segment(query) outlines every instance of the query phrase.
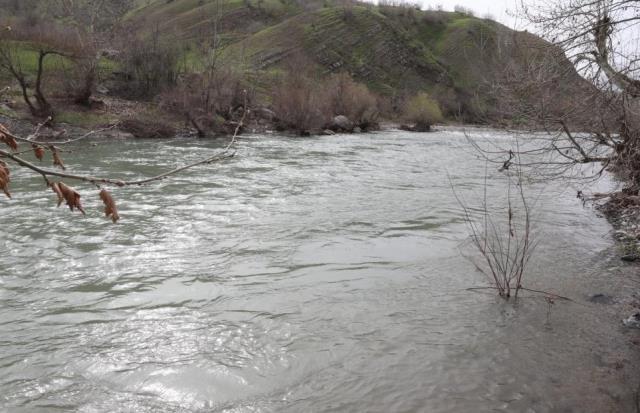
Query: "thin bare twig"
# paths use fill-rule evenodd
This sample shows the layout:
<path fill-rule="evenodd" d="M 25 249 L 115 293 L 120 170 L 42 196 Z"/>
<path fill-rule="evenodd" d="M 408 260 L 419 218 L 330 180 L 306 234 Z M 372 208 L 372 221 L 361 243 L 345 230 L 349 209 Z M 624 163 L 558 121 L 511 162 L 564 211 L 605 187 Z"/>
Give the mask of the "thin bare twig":
<path fill-rule="evenodd" d="M 154 176 L 137 180 L 132 180 L 128 181 L 110 178 L 98 177 L 57 171 L 40 167 L 10 152 L 0 149 L 0 156 L 6 157 L 21 166 L 29 169 L 43 176 L 48 183 L 47 177 L 52 176 L 76 180 L 91 183 L 98 186 L 101 184 L 114 185 L 119 187 L 145 185 L 157 181 L 162 180 L 186 170 L 201 165 L 208 164 L 233 157 L 236 154 L 229 152 L 236 141 L 247 115 L 250 111 L 246 106 L 246 99 L 242 118 L 238 123 L 229 144 L 220 152 L 212 156 L 200 160 Z M 85 134 L 81 138 L 65 141 L 67 143 L 86 138 L 90 134 Z M 34 143 L 23 138 L 20 138 L 20 140 Z"/>
<path fill-rule="evenodd" d="M 515 149 L 513 153 L 516 161 L 514 165 L 517 191 L 517 195 L 523 210 L 523 224 L 519 225 L 515 222 L 512 188 L 514 184 L 511 174 L 506 177 L 509 181 L 507 196 L 507 207 L 506 227 L 497 223 L 489 212 L 487 200 L 487 166 L 485 170 L 483 201 L 481 209 L 483 224 L 479 224 L 472 214 L 470 208 L 461 200 L 450 177 L 449 181 L 455 198 L 463 211 L 466 223 L 469 229 L 471 241 L 482 258 L 483 266 L 472 260 L 475 266 L 488 277 L 501 296 L 508 299 L 513 296 L 517 299 L 519 291 L 523 288 L 522 283 L 524 272 L 536 244 L 532 241 L 530 209 L 524 193 L 524 178 L 520 166 L 519 152 L 520 148 L 517 140 Z M 504 170 L 510 169 L 505 165 Z"/>
<path fill-rule="evenodd" d="M 59 141 L 46 140 L 40 141 L 36 140 L 39 136 L 40 130 L 46 123 L 46 121 L 37 125 L 36 130 L 33 134 L 26 138 L 25 138 L 11 134 L 9 135 L 18 141 L 29 143 L 44 143 L 48 145 L 64 145 L 77 142 L 103 132 L 111 130 L 115 128 L 120 125 L 120 122 L 115 123 L 107 127 L 90 131 L 76 138 Z"/>
<path fill-rule="evenodd" d="M 553 298 L 571 302 L 576 303 L 576 301 L 568 297 L 559 295 L 555 293 L 540 290 L 530 289 L 523 287 L 519 288 L 524 291 L 540 294 L 547 296 L 549 296 Z M 492 286 L 488 286 L 484 287 L 471 287 L 464 289 L 467 291 L 492 290 L 498 290 L 498 287 Z"/>

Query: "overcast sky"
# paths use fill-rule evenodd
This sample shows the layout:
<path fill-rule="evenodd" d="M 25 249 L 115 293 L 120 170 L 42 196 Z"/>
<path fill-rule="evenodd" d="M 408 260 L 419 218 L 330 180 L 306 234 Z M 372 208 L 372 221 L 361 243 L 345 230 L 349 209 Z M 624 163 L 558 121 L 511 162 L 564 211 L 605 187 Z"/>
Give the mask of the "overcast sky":
<path fill-rule="evenodd" d="M 455 5 L 460 5 L 471 9 L 475 11 L 477 15 L 482 16 L 486 14 L 491 14 L 499 21 L 503 23 L 512 26 L 514 22 L 514 18 L 508 14 L 508 10 L 512 13 L 516 11 L 516 0 L 432 0 L 420 0 L 424 7 L 430 5 L 437 6 L 435 5 L 442 4 L 446 10 L 453 10 Z"/>
<path fill-rule="evenodd" d="M 511 27 L 522 29 L 524 25 L 512 16 L 516 11 L 516 6 L 520 0 L 410 0 L 410 2 L 416 1 L 422 4 L 423 9 L 431 5 L 435 8 L 438 5 L 442 5 L 445 10 L 453 11 L 454 6 L 459 5 L 474 10 L 477 16 L 482 16 L 486 14 L 491 14 L 498 21 Z"/>

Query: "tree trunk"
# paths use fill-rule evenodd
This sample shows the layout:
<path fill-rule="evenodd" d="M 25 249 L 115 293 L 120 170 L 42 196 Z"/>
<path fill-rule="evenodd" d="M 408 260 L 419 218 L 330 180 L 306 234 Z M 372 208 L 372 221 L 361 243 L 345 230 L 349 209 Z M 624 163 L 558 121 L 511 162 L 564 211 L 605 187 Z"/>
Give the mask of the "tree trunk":
<path fill-rule="evenodd" d="M 95 68 L 92 64 L 92 66 L 88 67 L 84 77 L 82 86 L 79 91 L 75 98 L 75 103 L 83 106 L 90 107 L 91 105 L 91 99 L 93 91 L 93 87 L 95 83 Z"/>
<path fill-rule="evenodd" d="M 32 103 L 28 93 L 28 89 L 26 81 L 23 76 L 16 76 L 16 77 L 21 88 L 23 98 L 33 116 L 37 116 L 38 112 L 37 108 Z"/>
<path fill-rule="evenodd" d="M 202 128 L 197 122 L 195 118 L 191 115 L 191 113 L 187 111 L 185 114 L 187 118 L 187 119 L 193 126 L 196 129 L 198 137 L 202 138 L 206 137 L 206 133 Z"/>
<path fill-rule="evenodd" d="M 40 49 L 38 60 L 38 66 L 36 82 L 35 87 L 35 97 L 38 104 L 37 112 L 36 116 L 44 117 L 53 116 L 53 112 L 52 108 L 50 104 L 45 97 L 42 91 L 42 86 L 43 66 L 45 58 L 49 53 Z"/>
<path fill-rule="evenodd" d="M 37 116 L 37 109 L 34 105 L 29 96 L 28 91 L 28 87 L 27 82 L 23 73 L 18 70 L 7 56 L 3 55 L 4 60 L 3 65 L 14 77 L 18 82 L 20 86 L 22 94 L 23 99 L 27 105 L 30 111 L 33 116 Z"/>

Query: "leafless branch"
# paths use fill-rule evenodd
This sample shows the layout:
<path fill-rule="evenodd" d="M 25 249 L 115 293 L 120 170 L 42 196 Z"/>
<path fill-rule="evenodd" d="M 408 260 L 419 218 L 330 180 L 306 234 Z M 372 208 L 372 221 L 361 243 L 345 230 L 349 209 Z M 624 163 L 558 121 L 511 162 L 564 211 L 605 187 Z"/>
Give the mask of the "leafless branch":
<path fill-rule="evenodd" d="M 200 160 L 151 177 L 134 180 L 122 180 L 63 172 L 50 169 L 42 168 L 8 151 L 0 149 L 0 156 L 6 157 L 21 166 L 29 169 L 45 177 L 57 177 L 81 181 L 91 183 L 98 186 L 101 184 L 114 185 L 119 187 L 145 185 L 157 181 L 162 180 L 186 170 L 201 165 L 208 164 L 232 157 L 236 154 L 229 152 L 234 144 L 241 129 L 244 125 L 244 121 L 249 110 L 245 108 L 242 118 L 238 124 L 229 143 L 221 152 L 206 158 Z M 79 139 L 62 142 L 65 143 L 76 141 Z M 89 134 L 85 134 L 80 138 L 85 138 Z M 28 139 L 20 138 L 24 141 L 30 142 Z"/>
<path fill-rule="evenodd" d="M 498 220 L 489 210 L 487 196 L 487 171 L 485 171 L 485 178 L 482 207 L 472 209 L 480 212 L 481 217 L 474 216 L 471 208 L 465 203 L 457 192 L 453 181 L 449 178 L 450 185 L 454 195 L 464 214 L 465 221 L 469 229 L 471 242 L 481 257 L 481 261 L 471 260 L 478 269 L 486 275 L 502 297 L 507 299 L 513 296 L 517 299 L 519 290 L 523 289 L 522 282 L 526 268 L 535 247 L 532 234 L 530 209 L 524 193 L 523 176 L 521 170 L 516 166 L 514 183 L 511 175 L 507 175 L 508 183 L 506 199 L 507 207 L 507 215 L 505 220 Z M 516 209 L 514 205 L 516 199 L 519 207 L 518 213 L 522 215 L 521 220 L 516 220 Z M 512 190 L 515 186 L 518 195 L 514 198 Z"/>

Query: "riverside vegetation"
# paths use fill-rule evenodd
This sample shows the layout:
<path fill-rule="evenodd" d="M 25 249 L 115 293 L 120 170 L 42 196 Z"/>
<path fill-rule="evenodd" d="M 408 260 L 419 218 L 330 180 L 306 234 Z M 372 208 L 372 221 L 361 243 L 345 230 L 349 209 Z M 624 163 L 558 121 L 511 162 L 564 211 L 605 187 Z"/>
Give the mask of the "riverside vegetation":
<path fill-rule="evenodd" d="M 542 85 L 540 92 L 553 96 L 551 107 L 559 117 L 567 94 L 582 97 L 589 87 L 557 48 L 530 33 L 513 31 L 489 18 L 478 18 L 460 7 L 457 12 L 418 9 L 411 4 L 382 2 L 379 6 L 352 1 L 232 0 L 114 1 L 106 11 L 98 2 L 38 1 L 17 2 L 4 0 L 0 44 L 0 85 L 12 87 L 4 93 L 1 114 L 17 117 L 34 116 L 42 119 L 51 116 L 54 122 L 93 128 L 120 121 L 119 128 L 139 137 L 171 136 L 180 131 L 206 136 L 232 133 L 241 114 L 244 90 L 248 92 L 249 104 L 254 110 L 249 120 L 251 129 L 275 129 L 304 135 L 312 133 L 365 131 L 379 128 L 381 120 L 406 124 L 407 129 L 425 130 L 444 119 L 461 122 L 500 124 L 521 122 L 507 102 L 523 99 L 534 105 L 536 97 L 519 90 L 498 91 L 495 85 L 512 72 L 525 73 L 532 62 L 548 59 L 559 77 L 557 85 Z"/>

